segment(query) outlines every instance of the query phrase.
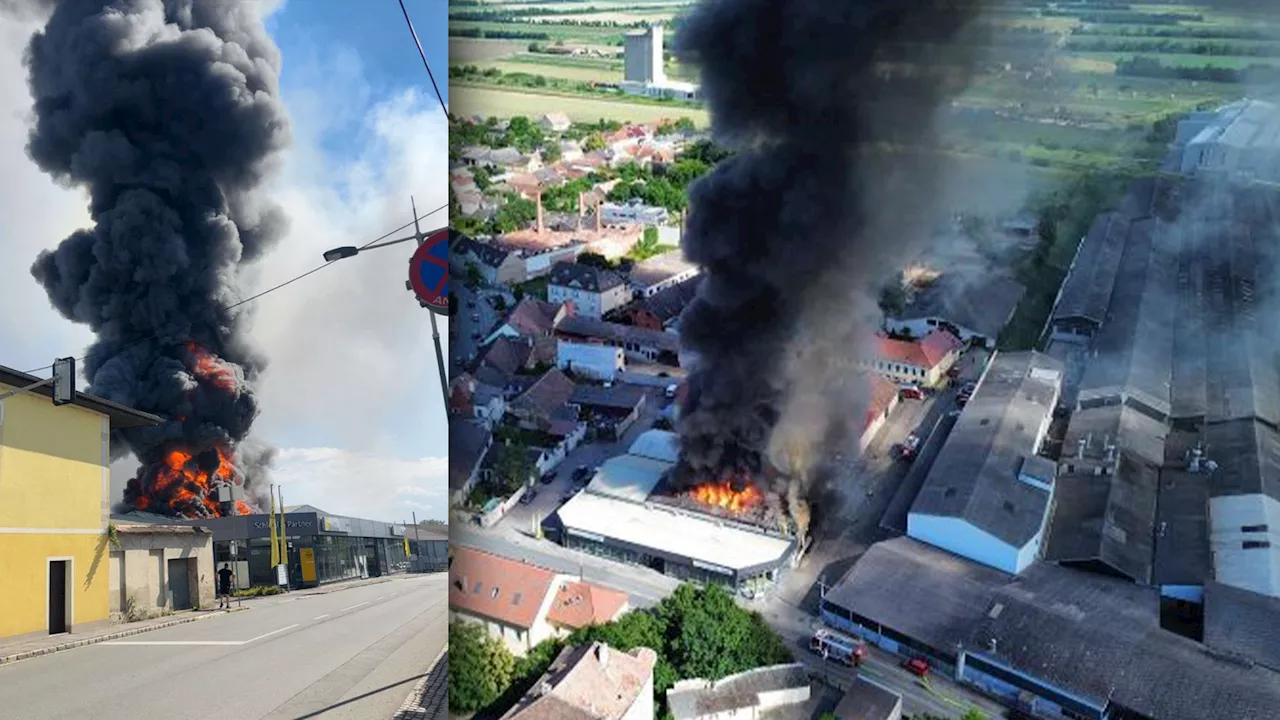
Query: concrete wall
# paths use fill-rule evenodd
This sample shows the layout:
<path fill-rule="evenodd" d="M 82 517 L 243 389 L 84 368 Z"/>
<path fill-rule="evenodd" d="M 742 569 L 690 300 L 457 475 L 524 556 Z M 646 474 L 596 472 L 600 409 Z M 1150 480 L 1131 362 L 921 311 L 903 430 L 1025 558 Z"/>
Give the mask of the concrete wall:
<path fill-rule="evenodd" d="M 908 517 L 908 535 L 913 538 L 993 568 L 1015 575 L 1027 566 L 1030 562 L 1019 552 L 1027 548 L 1015 548 L 958 518 L 950 518 L 910 513 Z M 1034 549 L 1029 554 L 1034 558 Z"/>
<path fill-rule="evenodd" d="M 138 534 L 118 530 L 120 549 L 113 549 L 110 597 L 110 610 L 124 614 L 153 615 L 172 610 L 169 595 L 169 568 L 171 560 L 186 560 L 187 583 L 192 608 L 210 608 L 215 604 L 213 534 L 165 533 Z"/>
<path fill-rule="evenodd" d="M 108 581 L 106 523 L 108 512 L 109 454 L 109 418 L 74 405 L 55 407 L 49 398 L 25 393 L 0 401 L 0 586 L 0 637 L 48 631 L 50 562 L 67 562 L 67 624 L 73 631 L 75 626 L 108 618 Z M 0 393 L 13 389 L 0 383 Z"/>

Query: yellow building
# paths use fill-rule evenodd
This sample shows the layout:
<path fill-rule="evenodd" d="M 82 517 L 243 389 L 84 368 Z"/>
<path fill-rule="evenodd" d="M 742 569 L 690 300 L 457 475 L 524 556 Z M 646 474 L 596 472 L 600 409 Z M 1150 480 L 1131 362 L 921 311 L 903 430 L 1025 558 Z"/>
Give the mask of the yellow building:
<path fill-rule="evenodd" d="M 0 400 L 0 637 L 39 633 L 71 632 L 74 627 L 109 618 L 109 492 L 110 430 L 155 425 L 162 419 L 80 392 L 71 404 L 53 405 L 53 388 L 48 385 Z M 38 382 L 39 378 L 0 366 L 0 395 Z"/>

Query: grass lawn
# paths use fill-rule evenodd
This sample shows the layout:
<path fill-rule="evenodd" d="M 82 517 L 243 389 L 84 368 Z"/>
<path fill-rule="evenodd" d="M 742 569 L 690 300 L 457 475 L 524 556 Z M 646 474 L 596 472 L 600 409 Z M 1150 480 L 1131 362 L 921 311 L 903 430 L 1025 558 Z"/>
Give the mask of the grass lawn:
<path fill-rule="evenodd" d="M 605 100 L 578 96 L 525 92 L 508 88 L 499 89 L 452 83 L 451 88 L 451 111 L 467 116 L 475 115 L 500 117 L 523 116 L 534 117 L 550 111 L 564 112 L 574 122 L 596 122 L 602 119 L 624 122 L 647 122 L 686 117 L 699 126 L 706 126 L 710 120 L 707 112 L 701 109 L 626 102 L 625 100 Z"/>
<path fill-rule="evenodd" d="M 1186 54 L 1140 53 L 1130 52 L 1070 52 L 1063 55 L 1067 58 L 1077 58 L 1103 65 L 1110 63 L 1113 69 L 1116 61 L 1133 58 L 1136 54 L 1149 57 L 1169 66 L 1198 67 L 1208 66 L 1238 69 L 1254 65 L 1280 65 L 1280 58 Z"/>
<path fill-rule="evenodd" d="M 582 26 L 550 23 L 513 22 L 475 22 L 450 20 L 450 29 L 478 29 L 484 32 L 513 32 L 545 34 L 550 41 L 562 40 L 568 43 L 576 42 L 620 45 L 627 28 Z M 527 46 L 533 40 L 525 39 L 523 44 Z"/>
<path fill-rule="evenodd" d="M 449 41 L 449 59 L 452 64 L 464 64 L 475 63 L 508 57 L 526 50 L 530 41 L 478 39 L 473 38 L 451 37 Z"/>

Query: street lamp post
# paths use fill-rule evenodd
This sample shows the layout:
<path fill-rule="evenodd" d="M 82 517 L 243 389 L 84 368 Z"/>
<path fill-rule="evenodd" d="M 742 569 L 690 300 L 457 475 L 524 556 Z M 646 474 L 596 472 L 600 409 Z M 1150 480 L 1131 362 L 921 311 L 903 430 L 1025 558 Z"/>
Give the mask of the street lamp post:
<path fill-rule="evenodd" d="M 354 256 L 365 251 L 378 249 L 411 241 L 415 241 L 420 245 L 429 237 L 440 230 L 424 232 L 420 229 L 419 221 L 416 211 L 416 206 L 411 197 L 411 204 L 414 214 L 414 233 L 406 237 L 376 243 L 361 247 L 345 246 L 328 250 L 323 255 L 325 262 L 333 262 Z M 435 312 L 429 311 L 434 347 L 436 355 L 443 402 L 447 413 L 449 394 L 445 359 L 443 354 Z"/>

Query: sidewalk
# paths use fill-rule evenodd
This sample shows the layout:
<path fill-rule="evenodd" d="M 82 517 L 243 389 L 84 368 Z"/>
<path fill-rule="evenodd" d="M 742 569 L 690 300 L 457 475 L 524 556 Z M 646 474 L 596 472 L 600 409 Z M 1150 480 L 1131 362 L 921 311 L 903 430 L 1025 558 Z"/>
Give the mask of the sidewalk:
<path fill-rule="evenodd" d="M 85 624 L 74 632 L 55 635 L 26 635 L 0 641 L 0 665 L 106 641 L 219 616 L 227 612 L 235 612 L 250 609 L 245 607 L 234 607 L 230 610 L 196 610 L 184 611 L 165 616 L 129 623 L 106 621 Z"/>
<path fill-rule="evenodd" d="M 446 646 L 429 671 L 415 686 L 392 720 L 444 720 L 448 717 L 447 698 L 447 684 L 448 658 Z"/>

